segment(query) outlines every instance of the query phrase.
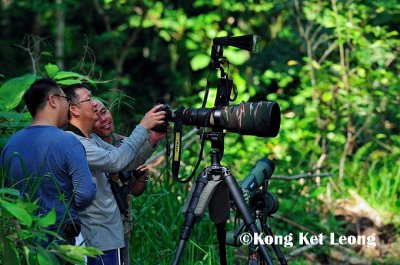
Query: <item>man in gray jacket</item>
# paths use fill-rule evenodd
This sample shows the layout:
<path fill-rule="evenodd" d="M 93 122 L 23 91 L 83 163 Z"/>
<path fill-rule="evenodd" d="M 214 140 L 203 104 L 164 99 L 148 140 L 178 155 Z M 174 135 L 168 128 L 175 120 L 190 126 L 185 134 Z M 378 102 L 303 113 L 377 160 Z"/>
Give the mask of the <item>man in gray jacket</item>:
<path fill-rule="evenodd" d="M 98 265 L 102 264 L 111 265 L 118 265 L 118 249 L 124 247 L 123 225 L 121 219 L 121 215 L 108 181 L 108 174 L 118 172 L 124 170 L 126 171 L 133 170 L 138 166 L 135 160 L 136 156 L 147 157 L 152 153 L 153 149 L 149 142 L 149 130 L 160 124 L 164 123 L 165 115 L 165 111 L 157 111 L 162 105 L 158 105 L 147 112 L 141 121 L 132 132 L 130 136 L 126 137 L 123 143 L 117 148 L 103 141 L 99 137 L 91 133 L 94 125 L 98 118 L 97 111 L 97 101 L 93 100 L 89 88 L 83 84 L 76 84 L 63 89 L 67 97 L 71 98 L 69 124 L 67 130 L 72 131 L 75 135 L 82 143 L 85 149 L 88 162 L 93 178 L 97 185 L 97 193 L 91 205 L 87 208 L 79 213 L 82 224 L 82 234 L 87 246 L 95 247 L 103 251 L 105 254 L 97 258 L 88 258 L 88 265 Z"/>

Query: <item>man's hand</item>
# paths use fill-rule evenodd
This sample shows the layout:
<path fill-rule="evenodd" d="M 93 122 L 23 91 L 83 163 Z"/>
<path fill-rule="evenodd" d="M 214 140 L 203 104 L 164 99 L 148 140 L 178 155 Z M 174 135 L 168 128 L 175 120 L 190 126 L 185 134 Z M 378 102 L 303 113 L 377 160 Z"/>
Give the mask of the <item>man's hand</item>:
<path fill-rule="evenodd" d="M 137 167 L 136 171 L 137 170 L 145 173 L 137 179 L 131 183 L 131 194 L 134 196 L 140 196 L 144 191 L 145 190 L 148 173 L 148 165 L 144 164 Z"/>
<path fill-rule="evenodd" d="M 149 138 L 150 145 L 154 147 L 158 142 L 160 140 L 164 138 L 165 136 L 166 138 L 166 132 L 160 132 L 150 131 L 150 140 Z M 169 127 L 167 130 L 169 131 Z"/>
<path fill-rule="evenodd" d="M 156 111 L 163 105 L 161 104 L 154 106 L 150 111 L 148 111 L 142 119 L 140 123 L 144 128 L 148 130 L 152 129 L 156 126 L 160 124 L 164 124 L 165 117 L 166 113 L 165 111 Z"/>
<path fill-rule="evenodd" d="M 141 172 L 142 173 L 141 178 L 143 179 L 147 177 L 148 175 L 149 166 L 147 164 L 143 164 L 139 166 L 136 169 L 136 170 Z"/>

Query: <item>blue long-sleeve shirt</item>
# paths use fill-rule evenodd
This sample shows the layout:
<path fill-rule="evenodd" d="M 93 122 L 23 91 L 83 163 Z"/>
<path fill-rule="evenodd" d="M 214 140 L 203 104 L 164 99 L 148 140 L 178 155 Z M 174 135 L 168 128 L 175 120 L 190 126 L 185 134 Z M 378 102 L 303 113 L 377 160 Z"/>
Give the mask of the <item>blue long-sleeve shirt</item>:
<path fill-rule="evenodd" d="M 32 195 L 32 199 L 39 199 L 39 214 L 43 215 L 55 208 L 57 217 L 55 227 L 56 229 L 61 222 L 66 223 L 70 222 L 81 223 L 78 219 L 78 211 L 89 206 L 95 195 L 96 191 L 96 186 L 92 179 L 84 149 L 81 143 L 72 135 L 53 126 L 39 125 L 26 127 L 12 136 L 4 148 L 1 155 L 1 164 L 8 172 L 6 181 L 8 185 L 17 189 L 23 193 Z M 38 183 L 37 190 L 35 183 Z"/>

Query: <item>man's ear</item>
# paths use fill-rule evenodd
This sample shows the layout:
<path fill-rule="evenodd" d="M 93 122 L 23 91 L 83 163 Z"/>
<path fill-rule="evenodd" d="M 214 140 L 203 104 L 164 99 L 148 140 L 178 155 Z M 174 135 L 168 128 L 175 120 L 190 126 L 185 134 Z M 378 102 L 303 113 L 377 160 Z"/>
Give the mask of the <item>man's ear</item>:
<path fill-rule="evenodd" d="M 77 106 L 73 105 L 74 106 L 69 106 L 69 111 L 71 115 L 75 117 L 78 116 L 79 116 L 79 108 Z"/>
<path fill-rule="evenodd" d="M 56 96 L 50 95 L 49 94 L 48 100 L 50 107 L 55 109 L 56 107 L 57 109 L 58 104 L 56 98 Z"/>

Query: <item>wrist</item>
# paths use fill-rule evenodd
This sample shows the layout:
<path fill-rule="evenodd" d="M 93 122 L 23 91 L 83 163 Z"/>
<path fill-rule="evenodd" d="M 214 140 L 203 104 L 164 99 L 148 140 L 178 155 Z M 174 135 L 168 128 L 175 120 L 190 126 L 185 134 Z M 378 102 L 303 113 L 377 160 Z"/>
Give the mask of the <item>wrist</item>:
<path fill-rule="evenodd" d="M 140 126 L 148 132 L 149 132 L 150 128 L 147 128 L 149 127 L 144 124 L 146 123 L 141 123 L 143 122 L 139 123 Z"/>

